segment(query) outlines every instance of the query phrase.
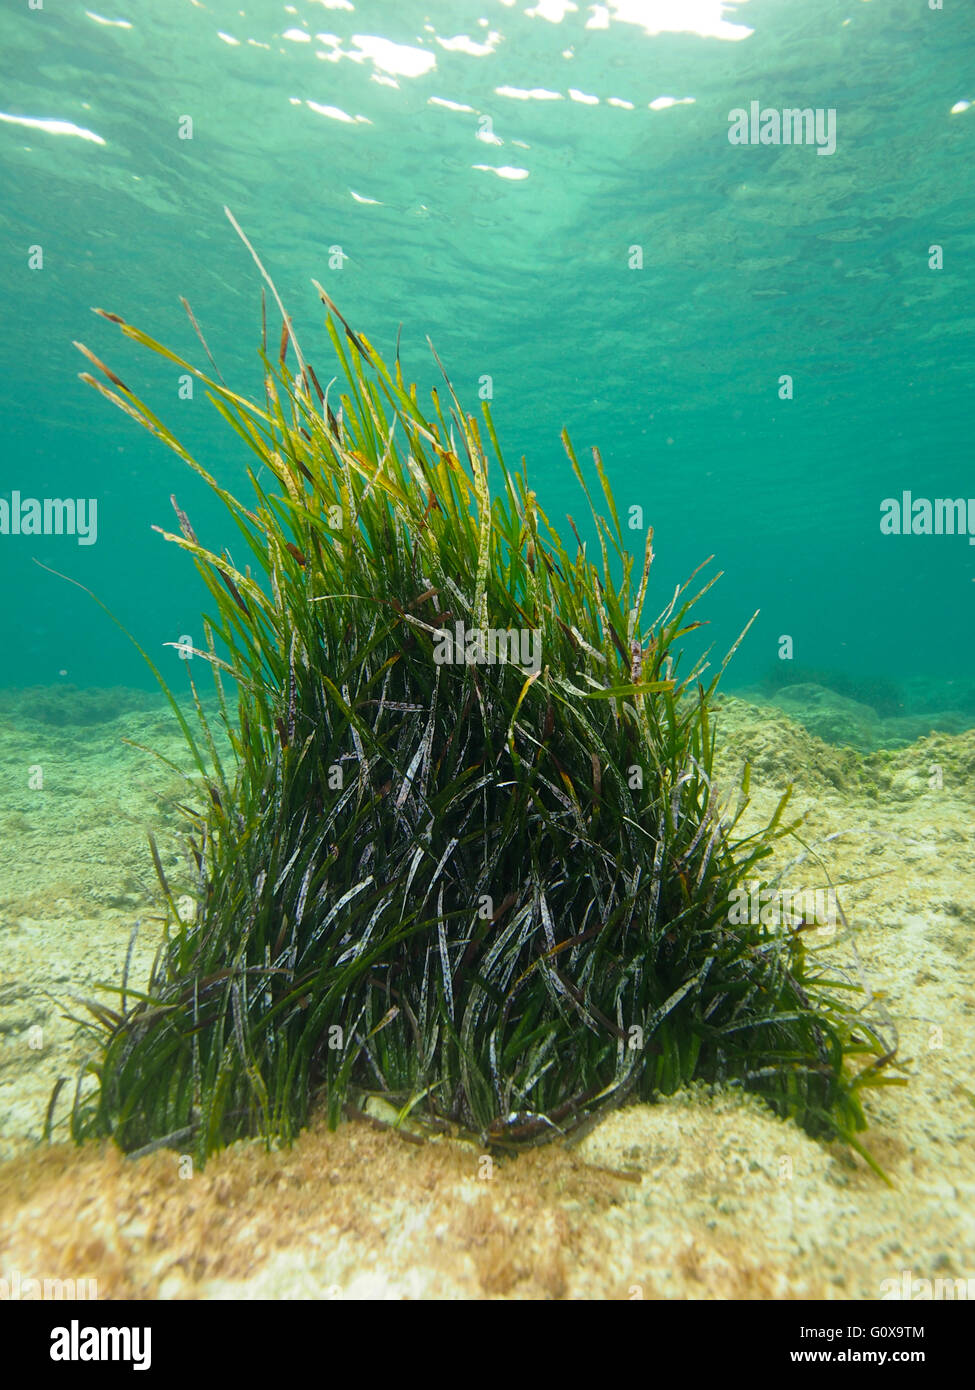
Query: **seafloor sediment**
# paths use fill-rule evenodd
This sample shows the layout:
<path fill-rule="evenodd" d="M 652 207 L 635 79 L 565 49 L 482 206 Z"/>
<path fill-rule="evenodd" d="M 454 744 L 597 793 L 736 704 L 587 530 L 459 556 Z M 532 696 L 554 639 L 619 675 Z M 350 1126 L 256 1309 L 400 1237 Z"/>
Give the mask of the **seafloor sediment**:
<path fill-rule="evenodd" d="M 975 732 L 931 734 L 891 753 L 825 744 L 780 710 L 726 698 L 720 709 L 718 772 L 730 788 L 744 758 L 753 764 L 751 823 L 766 819 L 787 782 L 795 783 L 794 808 L 808 814 L 802 837 L 823 856 L 851 923 L 867 977 L 897 1025 L 906 1086 L 869 1094 L 866 1144 L 891 1178 L 890 1188 L 849 1151 L 815 1142 L 750 1098 L 698 1088 L 669 1101 L 616 1112 L 571 1152 L 553 1146 L 486 1167 L 475 1148 L 446 1142 L 419 1144 L 358 1122 L 332 1134 L 315 1124 L 291 1151 L 267 1154 L 259 1144 L 237 1144 L 194 1175 L 168 1151 L 130 1162 L 108 1147 L 38 1146 L 51 1089 L 58 1076 L 74 1076 L 87 1051 L 82 1030 L 64 1013 L 101 982 L 118 983 L 136 921 L 130 979 L 143 983 L 162 927 L 147 834 L 151 828 L 176 892 L 193 891 L 173 808 L 187 793 L 181 778 L 123 738 L 186 762 L 174 720 L 157 697 L 126 692 L 0 692 L 0 1276 L 97 1278 L 99 1297 L 882 1297 L 885 1280 L 975 1278 L 975 1081 L 970 1074 L 975 998 Z M 812 858 L 790 875 L 794 887 L 824 883 Z M 793 842 L 780 846 L 781 863 L 803 853 Z"/>

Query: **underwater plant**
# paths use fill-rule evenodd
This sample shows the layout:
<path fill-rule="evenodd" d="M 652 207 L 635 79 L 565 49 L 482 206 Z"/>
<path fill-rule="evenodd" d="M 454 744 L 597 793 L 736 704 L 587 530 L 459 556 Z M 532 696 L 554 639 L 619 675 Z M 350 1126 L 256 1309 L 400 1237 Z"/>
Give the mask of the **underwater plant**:
<path fill-rule="evenodd" d="M 317 284 L 344 392 L 330 402 L 256 253 L 234 222 L 272 292 L 283 322 L 278 358 L 271 359 L 262 289 L 264 400 L 248 400 L 111 313 L 124 335 L 190 372 L 257 462 L 246 503 L 220 486 L 114 372 L 79 344 L 108 382 L 82 377 L 161 440 L 209 483 L 240 528 L 250 563 L 206 549 L 174 498 L 180 533 L 165 536 L 191 555 L 212 599 L 202 657 L 213 668 L 219 716 L 234 752 L 226 767 L 195 685 L 196 725 L 167 689 L 205 791 L 185 816 L 199 883 L 193 920 L 184 922 L 153 846 L 168 913 L 168 929 L 145 992 L 122 980 L 118 1010 L 93 1003 L 95 1050 L 85 1069 L 98 1085 L 77 1089 L 70 1122 L 75 1139 L 110 1134 L 126 1152 L 172 1141 L 204 1157 L 239 1136 L 289 1142 L 321 1102 L 332 1126 L 379 1095 L 410 1120 L 504 1148 L 566 1135 L 623 1101 L 671 1093 L 696 1078 L 746 1087 L 814 1134 L 860 1144 L 863 1087 L 882 1083 L 890 1052 L 849 980 L 830 978 L 799 932 L 734 921 L 728 902 L 785 833 L 786 796 L 761 832 L 736 833 L 749 794 L 747 769 L 734 807 L 725 811 L 712 778 L 714 732 L 710 708 L 720 671 L 704 686 L 705 655 L 681 679 L 678 641 L 699 624 L 691 613 L 715 580 L 681 586 L 650 625 L 643 618 L 654 552 L 648 530 L 640 564 L 628 551 L 599 452 L 592 451 L 609 518 L 599 516 L 567 434 L 564 450 L 592 510 L 600 561 L 592 563 L 573 523 L 574 545 L 562 541 L 521 472 L 506 468 L 486 402 L 482 422 L 464 411 L 449 382 L 424 413 L 396 358 L 391 369 Z M 235 683 L 236 717 L 224 686 Z"/>

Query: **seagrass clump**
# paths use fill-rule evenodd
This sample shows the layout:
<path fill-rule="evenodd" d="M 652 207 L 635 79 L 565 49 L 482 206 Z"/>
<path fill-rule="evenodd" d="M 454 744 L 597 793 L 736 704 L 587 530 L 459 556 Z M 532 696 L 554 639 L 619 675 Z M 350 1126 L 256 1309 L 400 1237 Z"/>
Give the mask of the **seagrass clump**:
<path fill-rule="evenodd" d="M 563 542 L 520 472 L 506 468 L 486 403 L 480 421 L 464 411 L 449 382 L 425 411 L 399 370 L 346 323 L 319 285 L 339 383 L 323 389 L 283 310 L 280 353 L 270 354 L 263 329 L 264 399 L 248 400 L 112 314 L 124 334 L 193 374 L 253 458 L 246 501 L 221 487 L 117 376 L 83 348 L 105 379 L 84 378 L 168 445 L 209 482 L 241 530 L 243 557 L 207 550 L 178 506 L 179 534 L 166 536 L 192 556 L 212 599 L 198 653 L 215 674 L 219 713 L 186 715 L 174 699 L 202 793 L 186 817 L 199 878 L 192 920 L 182 921 L 157 857 L 170 926 L 145 991 L 123 984 L 119 1009 L 95 1004 L 94 1088 L 79 1087 L 71 1119 L 74 1136 L 112 1135 L 127 1152 L 170 1141 L 203 1157 L 239 1136 L 289 1141 L 321 1104 L 332 1124 L 380 1095 L 405 1118 L 502 1146 L 556 1138 L 624 1100 L 670 1093 L 695 1078 L 746 1086 L 814 1133 L 851 1139 L 864 1124 L 859 1092 L 880 1079 L 886 1049 L 844 981 L 828 981 L 798 931 L 733 921 L 728 902 L 784 833 L 783 803 L 762 833 L 738 834 L 748 777 L 731 807 L 721 804 L 712 777 L 713 733 L 704 658 L 681 679 L 679 645 L 700 595 L 684 585 L 650 624 L 643 617 L 652 564 L 651 534 L 624 533 L 598 452 L 592 453 L 608 516 L 598 516 L 567 435 L 565 454 L 593 510 L 596 563 L 577 534 Z M 228 733 L 234 756 L 220 760 L 212 719 Z"/>

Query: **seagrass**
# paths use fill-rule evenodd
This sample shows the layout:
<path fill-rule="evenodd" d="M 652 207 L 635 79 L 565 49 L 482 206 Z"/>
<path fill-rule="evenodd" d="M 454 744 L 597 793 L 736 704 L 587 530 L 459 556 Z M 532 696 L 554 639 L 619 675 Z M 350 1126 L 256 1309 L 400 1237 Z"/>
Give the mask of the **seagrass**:
<path fill-rule="evenodd" d="M 243 500 L 216 481 L 115 373 L 81 346 L 100 375 L 82 378 L 149 430 L 209 482 L 239 528 L 241 560 L 207 549 L 178 505 L 178 532 L 165 537 L 190 555 L 210 595 L 199 658 L 213 669 L 219 714 L 184 710 L 167 688 L 193 760 L 196 800 L 184 814 L 199 883 L 192 920 L 183 922 L 154 850 L 170 925 L 145 990 L 121 982 L 119 1008 L 92 1004 L 94 1048 L 71 1110 L 73 1136 L 110 1135 L 128 1152 L 171 1141 L 204 1157 L 243 1135 L 288 1143 L 320 1104 L 333 1124 L 378 1094 L 410 1120 L 503 1147 L 557 1139 L 624 1101 L 668 1094 L 696 1078 L 746 1087 L 815 1134 L 858 1144 L 864 1087 L 888 1083 L 889 1048 L 856 981 L 826 968 L 798 931 L 730 921 L 729 899 L 794 828 L 784 821 L 788 794 L 760 833 L 739 832 L 749 777 L 723 801 L 713 779 L 713 698 L 719 676 L 703 657 L 681 677 L 681 644 L 713 579 L 691 579 L 647 622 L 653 535 L 625 532 L 597 449 L 592 463 L 608 516 L 600 515 L 567 434 L 564 450 L 592 514 L 595 560 L 576 532 L 563 541 L 520 470 L 505 465 L 487 402 L 478 417 L 465 411 L 447 378 L 423 409 L 414 386 L 343 318 L 319 285 L 333 368 L 316 372 L 271 285 L 282 323 L 276 357 L 262 332 L 263 400 L 241 396 L 112 313 L 123 334 L 193 375 L 248 457 Z M 475 642 L 471 661 L 454 636 L 461 632 L 532 633 L 541 659 L 527 666 L 517 645 L 493 662 Z M 229 735 L 233 758 L 220 761 L 212 719 Z"/>

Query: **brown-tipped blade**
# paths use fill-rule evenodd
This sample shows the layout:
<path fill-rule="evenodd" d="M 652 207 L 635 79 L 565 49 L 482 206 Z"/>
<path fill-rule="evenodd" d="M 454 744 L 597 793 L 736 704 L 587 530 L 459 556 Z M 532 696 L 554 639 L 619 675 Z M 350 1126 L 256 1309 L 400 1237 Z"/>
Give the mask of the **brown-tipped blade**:
<path fill-rule="evenodd" d="M 181 531 L 185 538 L 195 545 L 199 545 L 199 540 L 185 512 L 181 509 L 176 500 L 175 495 L 171 495 L 170 500 L 176 514 Z"/>
<path fill-rule="evenodd" d="M 316 391 L 320 404 L 324 404 L 325 396 L 311 363 L 307 363 L 307 368 Z"/>
<path fill-rule="evenodd" d="M 107 367 L 93 352 L 80 342 L 73 341 L 73 345 L 114 384 L 127 392 L 128 389 L 118 376 Z"/>
<path fill-rule="evenodd" d="M 368 349 L 351 327 L 318 281 L 313 279 L 312 283 L 314 284 L 328 310 L 341 322 L 346 334 L 357 350 L 367 361 L 371 361 Z"/>

